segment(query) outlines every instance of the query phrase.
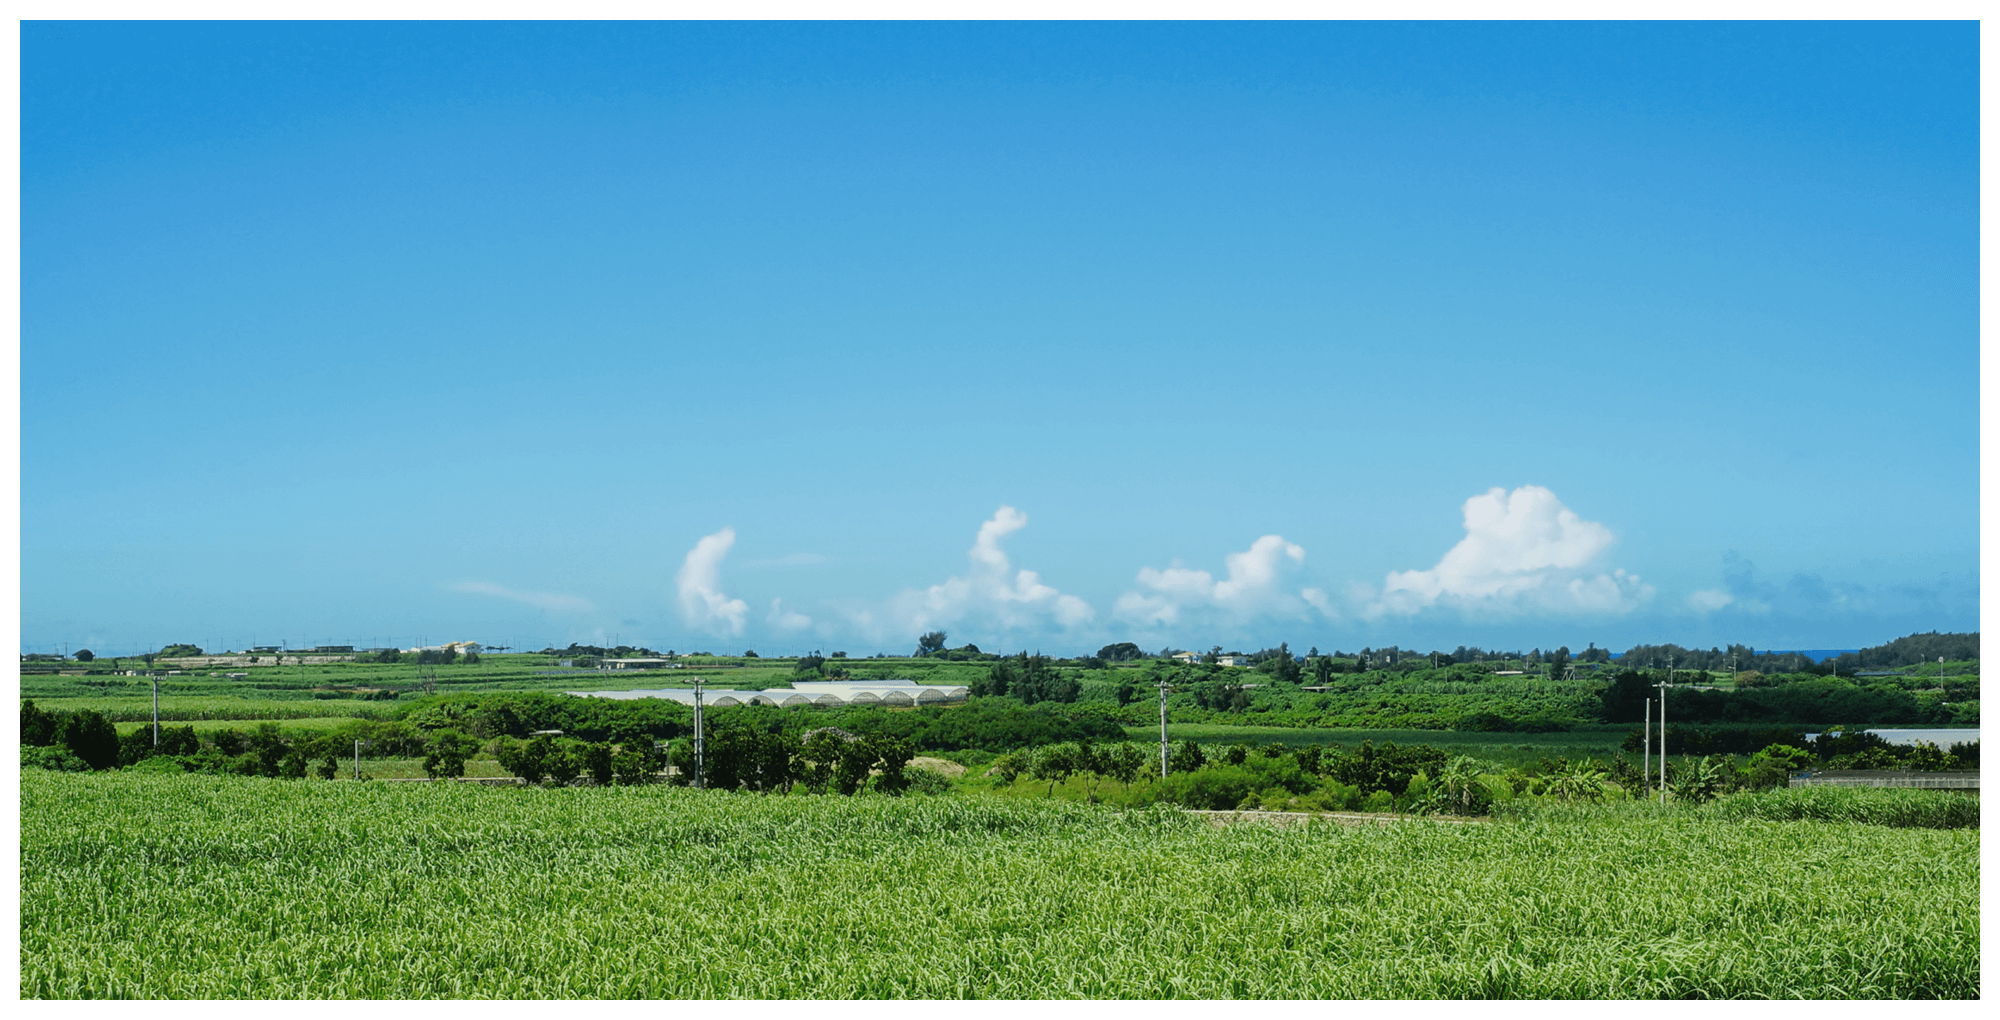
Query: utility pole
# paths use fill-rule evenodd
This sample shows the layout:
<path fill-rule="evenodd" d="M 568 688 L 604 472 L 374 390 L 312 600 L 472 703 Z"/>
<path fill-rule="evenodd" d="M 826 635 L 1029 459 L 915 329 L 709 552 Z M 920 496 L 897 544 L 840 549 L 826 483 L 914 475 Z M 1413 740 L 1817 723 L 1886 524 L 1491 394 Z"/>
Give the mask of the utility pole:
<path fill-rule="evenodd" d="M 152 686 L 153 708 L 153 746 L 157 747 L 160 742 L 159 695 L 159 681 L 157 675 L 151 678 Z"/>
<path fill-rule="evenodd" d="M 693 679 L 694 689 L 694 744 L 695 772 L 693 785 L 697 789 L 704 789 L 704 774 L 705 756 L 703 722 L 702 680 L 697 676 Z"/>
<path fill-rule="evenodd" d="M 1665 691 L 1671 686 L 1671 666 L 1668 679 L 1657 685 L 1660 689 L 1660 704 L 1661 708 L 1659 720 L 1660 734 L 1660 759 L 1661 763 L 1659 792 L 1661 805 L 1664 805 L 1667 789 L 1666 762 L 1667 758 L 1666 703 Z"/>
<path fill-rule="evenodd" d="M 354 744 L 354 757 L 353 761 L 354 777 L 358 782 L 361 778 L 360 755 L 361 749 L 369 745 L 371 741 L 363 740 L 356 740 Z"/>
<path fill-rule="evenodd" d="M 1160 773 L 1163 780 L 1168 775 L 1169 746 L 1167 696 L 1171 686 L 1165 676 L 1161 676 L 1158 681 L 1159 695 L 1160 741 Z"/>
<path fill-rule="evenodd" d="M 1651 753 L 1651 714 L 1652 698 L 1645 699 L 1644 708 L 1644 722 L 1642 728 L 1642 790 L 1651 789 L 1651 773 L 1650 769 Z"/>

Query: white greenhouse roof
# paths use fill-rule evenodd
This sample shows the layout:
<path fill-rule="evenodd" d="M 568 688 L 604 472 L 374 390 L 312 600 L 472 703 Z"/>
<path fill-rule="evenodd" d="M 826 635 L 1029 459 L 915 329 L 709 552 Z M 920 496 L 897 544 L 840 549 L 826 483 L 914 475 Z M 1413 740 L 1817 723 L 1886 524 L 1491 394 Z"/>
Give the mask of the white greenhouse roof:
<path fill-rule="evenodd" d="M 969 692 L 965 686 L 925 685 L 906 680 L 882 681 L 800 681 L 792 689 L 748 690 L 704 688 L 704 704 L 715 708 L 746 704 L 760 704 L 784 707 L 803 705 L 834 706 L 868 704 L 908 705 L 931 704 L 965 700 Z M 572 695 L 618 699 L 661 698 L 692 706 L 695 692 L 690 688 L 613 691 L 570 691 Z"/>

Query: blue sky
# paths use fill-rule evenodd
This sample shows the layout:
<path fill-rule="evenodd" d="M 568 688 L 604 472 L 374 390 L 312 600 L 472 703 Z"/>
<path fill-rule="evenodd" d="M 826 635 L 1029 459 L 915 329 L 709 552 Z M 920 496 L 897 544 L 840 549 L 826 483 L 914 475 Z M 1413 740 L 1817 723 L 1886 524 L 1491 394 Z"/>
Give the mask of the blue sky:
<path fill-rule="evenodd" d="M 137 650 L 166 643 L 642 642 L 662 649 L 906 651 L 930 627 L 987 648 L 1079 652 L 1119 639 L 1172 647 L 1723 644 L 1856 648 L 1917 630 L 1978 628 L 1978 36 L 1974 24 L 149 25 L 28 23 L 21 42 L 21 622 L 23 649 Z"/>

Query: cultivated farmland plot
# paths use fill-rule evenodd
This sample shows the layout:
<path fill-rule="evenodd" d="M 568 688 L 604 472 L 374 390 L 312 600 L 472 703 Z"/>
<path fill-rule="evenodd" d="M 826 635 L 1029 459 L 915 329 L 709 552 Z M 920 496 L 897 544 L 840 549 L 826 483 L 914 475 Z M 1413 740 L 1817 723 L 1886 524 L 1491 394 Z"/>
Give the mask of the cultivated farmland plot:
<path fill-rule="evenodd" d="M 961 798 L 775 798 L 659 787 L 556 789 L 26 772 L 21 797 L 21 996 L 26 997 L 1481 997 L 1976 997 L 1978 993 L 1978 833 L 1632 811 L 1551 820 L 1463 824 L 1212 826 L 1179 812 Z"/>

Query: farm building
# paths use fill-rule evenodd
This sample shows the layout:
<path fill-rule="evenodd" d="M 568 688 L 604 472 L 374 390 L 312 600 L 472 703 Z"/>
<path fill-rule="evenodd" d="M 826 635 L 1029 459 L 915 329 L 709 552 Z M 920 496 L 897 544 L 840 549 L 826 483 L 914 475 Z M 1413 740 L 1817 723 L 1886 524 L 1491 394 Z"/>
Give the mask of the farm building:
<path fill-rule="evenodd" d="M 472 641 L 455 641 L 436 646 L 422 646 L 403 650 L 409 653 L 452 651 L 462 654 L 478 654 L 484 651 L 484 647 L 481 643 Z"/>

